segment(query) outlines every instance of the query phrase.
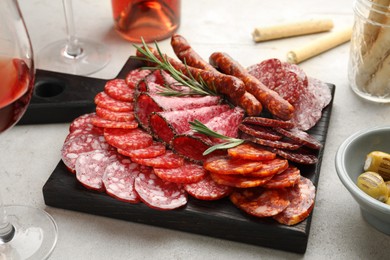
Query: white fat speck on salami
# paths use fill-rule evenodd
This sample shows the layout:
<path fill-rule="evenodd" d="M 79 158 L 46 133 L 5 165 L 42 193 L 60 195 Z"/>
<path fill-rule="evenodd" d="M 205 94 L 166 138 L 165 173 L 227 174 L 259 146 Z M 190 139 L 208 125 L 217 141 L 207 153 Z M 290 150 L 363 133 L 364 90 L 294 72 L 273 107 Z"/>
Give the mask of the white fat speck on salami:
<path fill-rule="evenodd" d="M 124 79 L 114 79 L 106 82 L 104 89 L 104 92 L 111 97 L 117 100 L 128 102 L 130 102 L 134 101 L 134 90 L 133 88 L 129 88 Z"/>
<path fill-rule="evenodd" d="M 195 183 L 187 184 L 184 185 L 184 188 L 191 196 L 201 200 L 217 200 L 225 197 L 229 195 L 230 195 L 233 190 L 233 188 L 225 185 L 221 185 L 216 183 L 211 177 L 208 173 L 203 179 Z"/>
<path fill-rule="evenodd" d="M 102 179 L 106 168 L 111 161 L 115 160 L 117 154 L 115 151 L 99 150 L 94 150 L 89 152 L 80 154 L 77 159 L 75 165 L 76 177 L 79 182 L 84 186 L 89 189 L 100 191 L 104 191 L 104 188 Z"/>
<path fill-rule="evenodd" d="M 178 208 L 186 205 L 187 201 L 187 194 L 183 188 L 179 185 L 175 183 L 163 181 L 163 180 L 156 176 L 150 168 L 144 168 L 138 175 L 135 180 L 135 189 L 140 197 L 141 201 L 145 203 L 149 207 L 160 210 L 170 210 Z"/>
<path fill-rule="evenodd" d="M 290 204 L 284 211 L 277 215 L 273 217 L 276 221 L 282 224 L 289 225 L 293 225 L 297 224 L 307 218 L 310 214 L 314 206 L 315 196 L 315 187 L 311 181 L 305 177 L 301 176 L 299 182 L 293 187 L 289 190 L 288 195 L 289 200 Z"/>
<path fill-rule="evenodd" d="M 140 199 L 134 188 L 134 182 L 139 173 L 139 165 L 131 162 L 130 158 L 125 158 L 117 157 L 117 160 L 112 161 L 105 169 L 104 174 L 102 178 L 103 184 L 105 188 L 107 194 L 117 199 L 125 202 L 134 203 L 139 203 Z"/>

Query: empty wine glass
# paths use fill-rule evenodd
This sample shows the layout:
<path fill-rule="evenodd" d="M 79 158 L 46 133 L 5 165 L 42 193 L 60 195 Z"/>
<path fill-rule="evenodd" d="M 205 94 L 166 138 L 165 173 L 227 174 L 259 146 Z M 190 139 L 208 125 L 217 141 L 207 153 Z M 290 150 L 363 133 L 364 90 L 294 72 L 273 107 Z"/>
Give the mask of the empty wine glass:
<path fill-rule="evenodd" d="M 50 68 L 50 70 L 60 71 L 64 73 L 80 75 L 88 75 L 97 72 L 106 66 L 110 60 L 111 56 L 104 45 L 90 40 L 80 38 L 76 36 L 75 23 L 74 24 L 72 0 L 63 0 L 63 5 L 65 14 L 67 38 L 50 44 L 42 49 L 37 56 L 37 63 L 38 67 Z"/>
<path fill-rule="evenodd" d="M 16 0 L 0 0 L 0 7 L 0 122 L 0 134 L 15 125 L 24 113 L 30 101 L 33 91 L 35 73 L 32 50 L 28 34 Z M 2 199 L 0 194 L 0 259 L 46 259 L 51 253 L 57 241 L 57 227 L 52 217 L 44 211 L 39 209 L 28 206 L 12 205 L 3 205 Z M 4 181 L 0 181 L 0 192 L 5 190 Z M 0 171 L 0 177 L 3 178 L 7 175 Z"/>

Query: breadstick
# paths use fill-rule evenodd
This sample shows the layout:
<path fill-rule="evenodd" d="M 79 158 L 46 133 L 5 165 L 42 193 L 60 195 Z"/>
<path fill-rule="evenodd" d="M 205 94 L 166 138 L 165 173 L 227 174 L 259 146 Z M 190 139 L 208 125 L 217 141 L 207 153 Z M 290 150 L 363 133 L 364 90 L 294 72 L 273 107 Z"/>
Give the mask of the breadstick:
<path fill-rule="evenodd" d="M 335 31 L 321 37 L 299 48 L 292 50 L 287 53 L 287 62 L 296 64 L 299 63 L 319 54 L 337 46 L 350 40 L 352 32 L 352 27 L 347 28 L 342 30 Z"/>
<path fill-rule="evenodd" d="M 268 40 L 288 37 L 301 35 L 327 31 L 331 30 L 333 28 L 333 24 L 332 20 L 328 19 L 312 19 L 314 20 L 301 21 L 290 23 L 281 24 L 268 27 L 261 28 L 261 27 L 255 29 L 252 35 L 255 42 L 267 41 Z"/>

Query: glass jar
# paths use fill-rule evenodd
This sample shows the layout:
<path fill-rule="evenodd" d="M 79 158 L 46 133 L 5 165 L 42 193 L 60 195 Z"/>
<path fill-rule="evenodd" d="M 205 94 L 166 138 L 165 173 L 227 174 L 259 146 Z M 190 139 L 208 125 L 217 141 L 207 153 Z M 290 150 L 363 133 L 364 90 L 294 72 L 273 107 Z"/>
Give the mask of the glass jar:
<path fill-rule="evenodd" d="M 390 9 L 388 0 L 355 0 L 354 7 L 355 19 L 351 41 L 349 65 L 348 75 L 350 84 L 355 93 L 364 98 L 372 101 L 384 103 L 390 102 Z"/>
<path fill-rule="evenodd" d="M 145 42 L 152 42 L 168 38 L 177 30 L 180 24 L 180 4 L 181 4 L 180 0 L 112 0 L 112 8 L 115 26 L 116 31 L 124 38 L 132 42 L 139 43 L 141 42 L 141 36 Z"/>

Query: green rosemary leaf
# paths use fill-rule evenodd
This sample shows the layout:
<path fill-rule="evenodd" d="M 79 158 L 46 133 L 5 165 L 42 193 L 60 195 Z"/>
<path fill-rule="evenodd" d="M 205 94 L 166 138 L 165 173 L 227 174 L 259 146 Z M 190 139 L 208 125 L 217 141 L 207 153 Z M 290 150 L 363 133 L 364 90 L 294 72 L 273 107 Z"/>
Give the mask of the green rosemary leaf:
<path fill-rule="evenodd" d="M 207 155 L 215 151 L 216 150 L 224 149 L 228 149 L 234 147 L 235 147 L 245 142 L 244 140 L 237 139 L 237 141 L 231 142 L 227 142 L 215 145 L 209 148 L 203 152 L 203 155 Z"/>

